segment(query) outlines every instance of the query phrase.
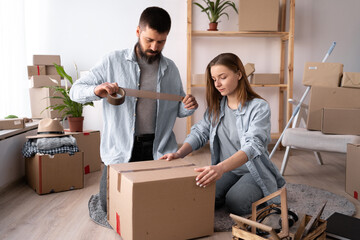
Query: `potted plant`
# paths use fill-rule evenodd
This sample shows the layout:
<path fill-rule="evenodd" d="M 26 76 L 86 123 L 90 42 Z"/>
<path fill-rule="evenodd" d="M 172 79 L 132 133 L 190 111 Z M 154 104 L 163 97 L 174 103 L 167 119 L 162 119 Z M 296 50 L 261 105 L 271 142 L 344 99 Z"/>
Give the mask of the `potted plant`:
<path fill-rule="evenodd" d="M 65 71 L 63 67 L 56 64 L 54 64 L 57 71 L 60 76 L 65 79 L 65 88 L 58 86 L 51 86 L 47 87 L 54 90 L 54 93 L 61 93 L 56 96 L 50 96 L 50 98 L 61 99 L 62 103 L 51 105 L 44 109 L 50 109 L 59 111 L 63 118 L 68 118 L 69 127 L 71 132 L 79 132 L 83 131 L 83 122 L 84 118 L 82 114 L 83 114 L 83 106 L 94 106 L 92 101 L 84 104 L 79 103 L 71 100 L 69 94 L 70 88 L 67 83 L 66 78 L 72 86 L 73 82 L 72 77 L 68 75 Z M 77 74 L 78 79 L 78 71 L 75 63 L 75 67 Z"/>
<path fill-rule="evenodd" d="M 223 15 L 227 16 L 228 20 L 229 19 L 229 15 L 225 11 L 225 9 L 229 7 L 233 8 L 236 13 L 238 13 L 238 11 L 236 7 L 234 2 L 227 0 L 217 0 L 213 1 L 209 0 L 202 0 L 205 4 L 205 6 L 203 6 L 199 3 L 195 2 L 194 4 L 202 9 L 203 10 L 201 11 L 206 13 L 210 22 L 208 31 L 217 31 L 217 29 L 218 19 Z"/>

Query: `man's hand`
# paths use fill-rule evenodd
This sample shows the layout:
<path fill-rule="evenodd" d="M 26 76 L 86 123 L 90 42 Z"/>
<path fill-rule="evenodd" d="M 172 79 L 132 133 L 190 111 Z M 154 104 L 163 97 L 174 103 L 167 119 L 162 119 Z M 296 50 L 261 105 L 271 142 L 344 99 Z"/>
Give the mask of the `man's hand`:
<path fill-rule="evenodd" d="M 195 98 L 191 94 L 187 94 L 184 98 L 182 102 L 184 103 L 186 109 L 190 110 L 195 109 L 198 107 L 198 104 Z"/>
<path fill-rule="evenodd" d="M 112 83 L 106 82 L 99 85 L 94 89 L 94 93 L 99 97 L 103 98 L 107 97 L 108 94 L 112 95 L 118 91 L 119 87 L 117 83 Z"/>
<path fill-rule="evenodd" d="M 205 187 L 211 183 L 216 181 L 221 178 L 224 172 L 221 166 L 217 165 L 210 165 L 212 166 L 208 166 L 194 169 L 195 171 L 200 173 L 196 178 L 196 184 L 201 187 Z"/>

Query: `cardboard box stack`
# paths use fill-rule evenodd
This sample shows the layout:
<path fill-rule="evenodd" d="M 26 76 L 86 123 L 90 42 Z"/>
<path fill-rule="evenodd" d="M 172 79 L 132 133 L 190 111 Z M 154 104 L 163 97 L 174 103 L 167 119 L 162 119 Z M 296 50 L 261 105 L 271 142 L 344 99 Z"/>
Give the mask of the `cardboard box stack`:
<path fill-rule="evenodd" d="M 359 119 L 360 113 L 360 90 L 357 81 L 358 74 L 351 74 L 343 73 L 343 65 L 339 63 L 306 63 L 303 80 L 303 84 L 311 87 L 307 125 L 308 130 L 316 130 L 328 134 L 353 135 L 360 135 L 360 123 Z"/>
<path fill-rule="evenodd" d="M 57 103 L 61 103 L 61 99 L 53 99 L 48 97 L 55 96 L 53 90 L 45 87 L 54 86 L 61 86 L 61 78 L 58 74 L 54 65 L 54 63 L 61 65 L 60 55 L 33 55 L 33 66 L 28 66 L 28 75 L 30 82 L 30 88 L 29 88 L 32 118 L 47 118 L 45 117 L 53 118 L 60 117 L 59 111 L 53 111 L 49 109 L 43 110 L 47 107 Z"/>
<path fill-rule="evenodd" d="M 108 165 L 108 221 L 114 230 L 125 240 L 135 240 L 146 239 L 150 240 L 185 239 L 191 239 L 213 234 L 214 219 L 215 183 L 203 188 L 196 185 L 195 178 L 197 174 L 194 170 L 195 165 L 182 159 L 181 160 L 169 161 L 156 160 Z"/>

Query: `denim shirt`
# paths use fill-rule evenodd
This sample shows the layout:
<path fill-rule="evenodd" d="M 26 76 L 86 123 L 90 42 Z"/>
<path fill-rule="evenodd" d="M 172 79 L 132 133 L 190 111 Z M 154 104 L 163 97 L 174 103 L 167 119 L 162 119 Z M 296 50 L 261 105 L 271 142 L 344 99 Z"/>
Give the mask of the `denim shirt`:
<path fill-rule="evenodd" d="M 102 99 L 94 94 L 94 90 L 96 86 L 105 82 L 116 83 L 121 87 L 135 89 L 139 89 L 140 69 L 136 59 L 135 48 L 119 51 L 115 51 L 107 55 L 94 67 L 90 70 L 89 74 L 77 80 L 71 88 L 70 93 L 71 100 L 82 103 L 93 101 Z M 102 100 L 103 114 L 103 129 L 101 132 L 101 146 L 100 151 L 102 160 L 105 165 L 128 162 L 131 157 L 134 140 L 136 112 L 136 98 L 127 96 L 124 103 L 118 106 L 109 104 L 105 99 Z M 177 117 L 185 117 L 190 115 L 195 111 L 185 109 L 183 102 L 161 100 L 157 100 L 157 105 L 155 135 L 153 146 L 153 156 L 155 160 L 167 153 L 175 152 L 177 149 L 177 143 L 174 134 L 172 130 Z M 157 84 L 157 92 L 180 95 L 185 97 L 179 72 L 173 61 L 161 55 L 159 66 Z"/>
<path fill-rule="evenodd" d="M 270 110 L 268 103 L 262 99 L 256 98 L 247 102 L 243 107 L 240 105 L 236 112 L 236 125 L 241 146 L 241 150 L 245 152 L 248 158 L 246 165 L 255 181 L 262 190 L 264 197 L 276 191 L 284 185 L 285 181 L 274 164 L 270 161 L 267 147 L 271 140 L 270 129 L 271 131 Z M 203 119 L 193 126 L 190 133 L 184 141 L 189 143 L 194 151 L 200 148 L 206 144 L 209 139 L 210 144 L 212 166 L 220 162 L 219 140 L 217 136 L 217 128 L 223 116 L 226 102 L 225 96 L 221 101 L 220 106 L 219 122 L 214 125 L 208 118 L 209 114 L 208 109 L 205 113 Z M 279 198 L 275 198 L 272 202 L 278 202 Z"/>

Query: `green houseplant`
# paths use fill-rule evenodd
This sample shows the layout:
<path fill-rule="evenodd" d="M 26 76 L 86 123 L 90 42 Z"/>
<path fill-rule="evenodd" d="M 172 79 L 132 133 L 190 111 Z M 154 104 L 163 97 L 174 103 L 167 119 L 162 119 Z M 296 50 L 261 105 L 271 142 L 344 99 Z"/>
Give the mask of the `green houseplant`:
<path fill-rule="evenodd" d="M 203 0 L 203 1 L 205 5 L 204 6 L 199 3 L 195 2 L 193 3 L 197 6 L 203 10 L 200 12 L 205 12 L 210 22 L 209 25 L 209 31 L 217 31 L 217 29 L 218 19 L 223 15 L 227 16 L 228 20 L 229 19 L 229 15 L 225 11 L 225 9 L 229 7 L 234 9 L 235 12 L 238 13 L 238 11 L 236 7 L 234 2 L 227 0 L 217 0 L 213 1 L 209 0 Z"/>
<path fill-rule="evenodd" d="M 69 95 L 70 89 L 68 86 L 66 79 L 72 84 L 74 83 L 72 77 L 66 73 L 63 67 L 56 64 L 54 64 L 57 71 L 60 76 L 65 79 L 65 88 L 58 86 L 51 86 L 47 87 L 54 90 L 54 94 L 57 93 L 56 96 L 50 96 L 50 98 L 57 99 L 62 99 L 61 103 L 51 105 L 44 109 L 50 109 L 59 111 L 63 118 L 67 118 L 69 123 L 69 127 L 71 132 L 82 132 L 83 114 L 83 110 L 84 106 L 94 106 L 93 102 L 89 102 L 84 104 L 79 103 L 71 100 Z M 78 79 L 78 72 L 76 64 L 75 67 L 77 74 Z"/>

